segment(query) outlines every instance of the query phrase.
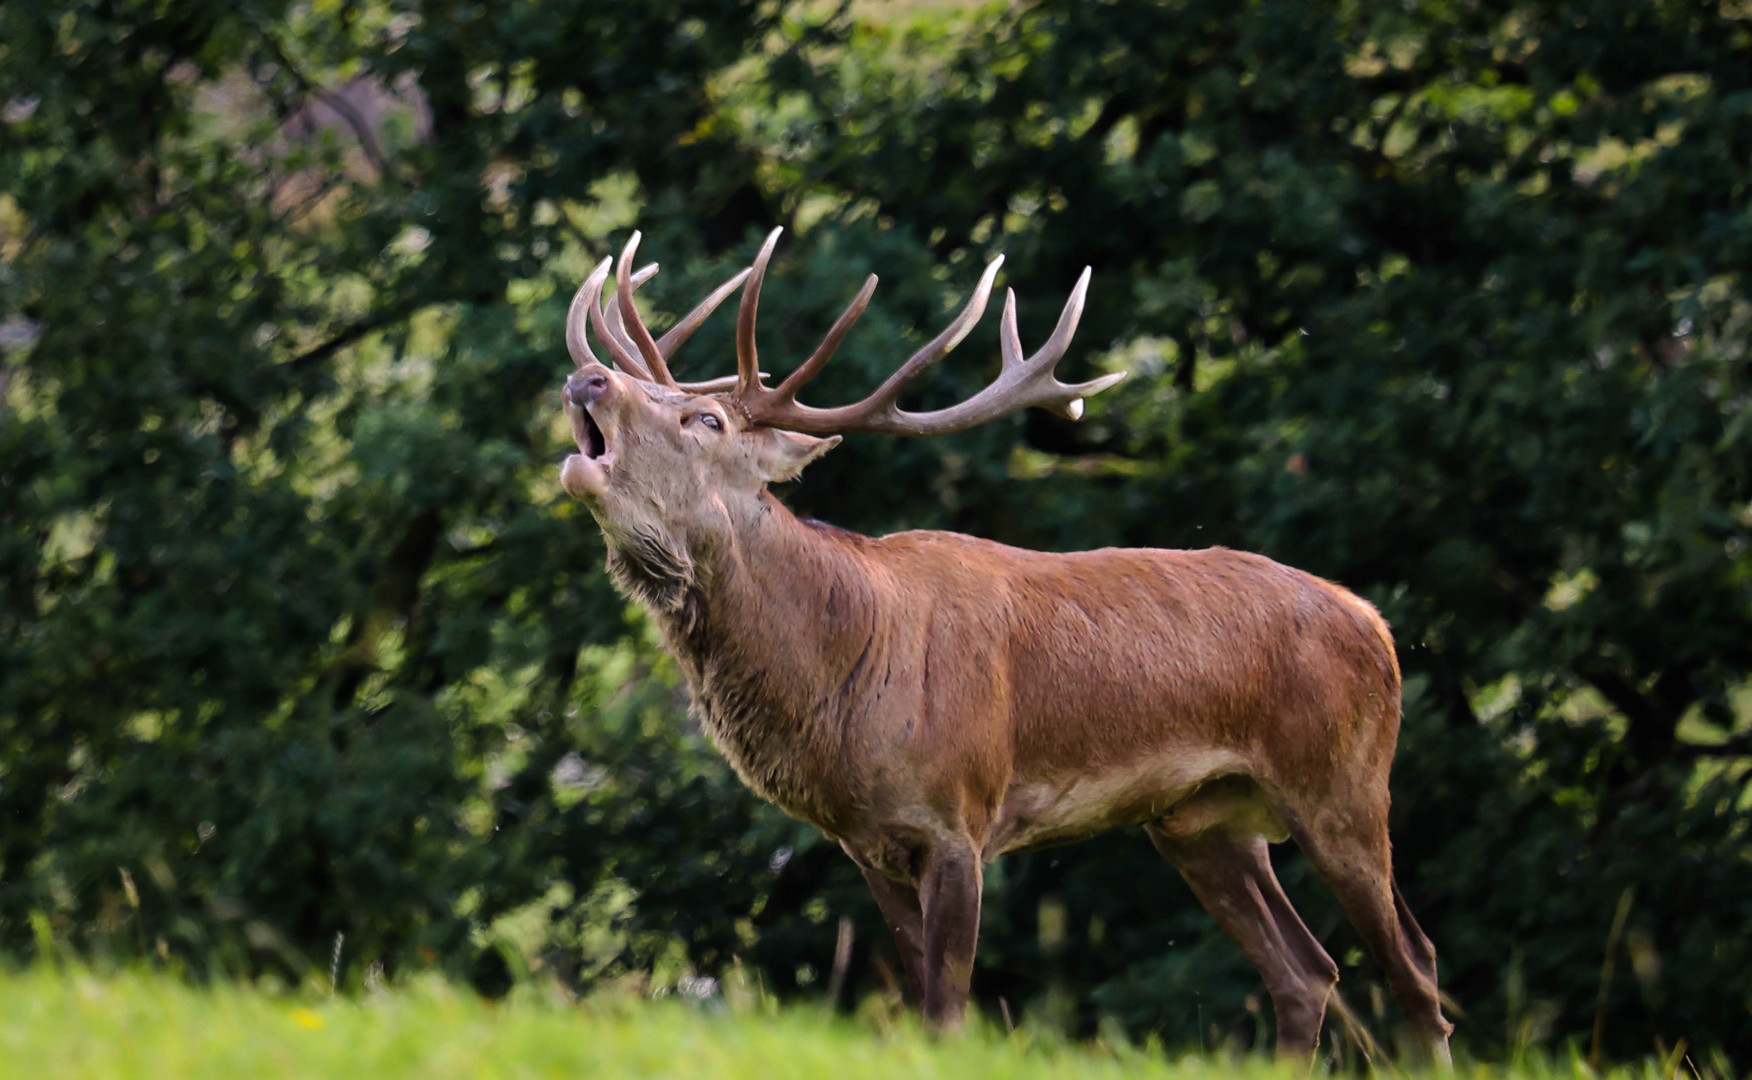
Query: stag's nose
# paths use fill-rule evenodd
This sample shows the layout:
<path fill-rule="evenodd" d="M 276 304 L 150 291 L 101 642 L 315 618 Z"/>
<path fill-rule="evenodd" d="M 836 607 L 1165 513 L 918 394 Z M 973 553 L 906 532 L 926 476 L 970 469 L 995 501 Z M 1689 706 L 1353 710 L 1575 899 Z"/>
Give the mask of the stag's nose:
<path fill-rule="evenodd" d="M 606 369 L 598 365 L 593 364 L 575 371 L 568 379 L 565 392 L 568 400 L 574 405 L 581 408 L 595 403 L 610 387 L 610 376 Z"/>

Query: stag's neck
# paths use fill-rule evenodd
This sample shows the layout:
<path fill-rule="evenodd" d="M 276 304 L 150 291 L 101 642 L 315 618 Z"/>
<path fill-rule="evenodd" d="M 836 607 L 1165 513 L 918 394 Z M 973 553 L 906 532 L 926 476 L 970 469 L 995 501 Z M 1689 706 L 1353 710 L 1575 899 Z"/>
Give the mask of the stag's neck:
<path fill-rule="evenodd" d="M 652 551 L 611 543 L 611 558 L 618 582 L 653 611 L 686 675 L 704 726 L 751 788 L 833 832 L 835 820 L 854 809 L 861 785 L 856 781 L 857 735 L 848 725 L 846 699 L 871 672 L 882 651 L 878 584 L 869 562 L 858 553 L 866 539 L 828 526 L 800 521 L 769 495 L 730 527 L 687 542 L 684 550 Z"/>

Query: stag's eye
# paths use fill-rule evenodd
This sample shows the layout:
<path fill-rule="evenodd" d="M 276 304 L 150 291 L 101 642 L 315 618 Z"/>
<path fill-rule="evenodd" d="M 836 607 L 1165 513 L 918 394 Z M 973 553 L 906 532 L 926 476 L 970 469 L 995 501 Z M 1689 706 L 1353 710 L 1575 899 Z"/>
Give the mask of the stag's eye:
<path fill-rule="evenodd" d="M 714 431 L 722 431 L 722 422 L 716 414 L 708 412 L 703 412 L 690 415 L 683 420 L 684 425 L 697 422 Z"/>

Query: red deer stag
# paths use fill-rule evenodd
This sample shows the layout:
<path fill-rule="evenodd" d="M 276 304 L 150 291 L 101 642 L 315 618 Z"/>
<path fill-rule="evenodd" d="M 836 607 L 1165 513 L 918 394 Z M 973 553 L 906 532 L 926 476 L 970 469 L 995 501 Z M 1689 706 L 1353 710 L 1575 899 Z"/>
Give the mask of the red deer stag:
<path fill-rule="evenodd" d="M 1222 549 L 1036 553 L 958 534 L 919 530 L 873 539 L 795 518 L 770 492 L 854 431 L 926 436 L 963 430 L 1030 405 L 1076 420 L 1085 399 L 1121 375 L 1065 386 L 1052 374 L 1078 323 L 1090 274 L 1085 269 L 1046 345 L 1024 357 L 1010 291 L 1001 322 L 1002 368 L 992 384 L 959 405 L 920 414 L 896 406 L 902 388 L 956 346 L 983 312 L 1001 258 L 989 264 L 964 311 L 861 403 L 820 409 L 796 401 L 865 308 L 878 281 L 873 274 L 812 356 L 774 389 L 764 385 L 756 354 L 756 309 L 777 229 L 747 269 L 656 341 L 635 309 L 633 291 L 656 267 L 630 272 L 638 233 L 620 255 L 612 301 L 601 300 L 611 260 L 596 267 L 573 300 L 566 336 L 576 367 L 562 394 L 578 450 L 560 469 L 564 490 L 585 502 L 604 533 L 614 582 L 650 609 L 687 678 L 702 724 L 751 789 L 836 839 L 860 868 L 899 944 L 909 994 L 932 1024 L 954 1027 L 963 1017 L 975 953 L 984 863 L 1007 853 L 1140 823 L 1219 924 L 1261 971 L 1276 1009 L 1279 1053 L 1306 1057 L 1315 1049 L 1338 969 L 1286 900 L 1269 862 L 1267 844 L 1295 837 L 1380 962 L 1422 1048 L 1445 1062 L 1450 1026 L 1440 1012 L 1434 949 L 1401 897 L 1390 868 L 1388 776 L 1400 719 L 1400 675 L 1389 630 L 1371 605 L 1341 587 L 1257 555 Z M 735 382 L 677 384 L 667 359 L 742 278 Z M 586 345 L 586 322 L 616 366 L 601 364 Z"/>

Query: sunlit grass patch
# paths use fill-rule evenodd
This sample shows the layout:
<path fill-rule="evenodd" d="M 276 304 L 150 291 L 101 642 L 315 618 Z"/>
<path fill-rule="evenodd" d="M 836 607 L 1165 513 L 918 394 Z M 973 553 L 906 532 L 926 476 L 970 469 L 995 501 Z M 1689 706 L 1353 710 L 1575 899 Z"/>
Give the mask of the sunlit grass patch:
<path fill-rule="evenodd" d="M 265 991 L 235 986 L 197 988 L 163 975 L 43 969 L 0 974 L 0 1068 L 7 1077 L 103 1078 L 258 1077 L 486 1077 L 577 1076 L 859 1080 L 863 1078 L 1084 1078 L 1153 1077 L 1288 1080 L 1309 1072 L 1256 1059 L 1165 1055 L 1157 1051 L 1105 1044 L 1075 1045 L 980 1026 L 962 1038 L 931 1039 L 909 1022 L 858 1023 L 811 1009 L 732 1010 L 725 1006 L 607 996 L 576 1004 L 526 988 L 502 1002 L 487 1002 L 434 978 L 356 998 Z M 1596 1077 L 1584 1064 L 1575 1062 L 1478 1073 L 1487 1076 Z M 1626 1075 L 1654 1076 L 1660 1070 L 1651 1066 Z"/>

